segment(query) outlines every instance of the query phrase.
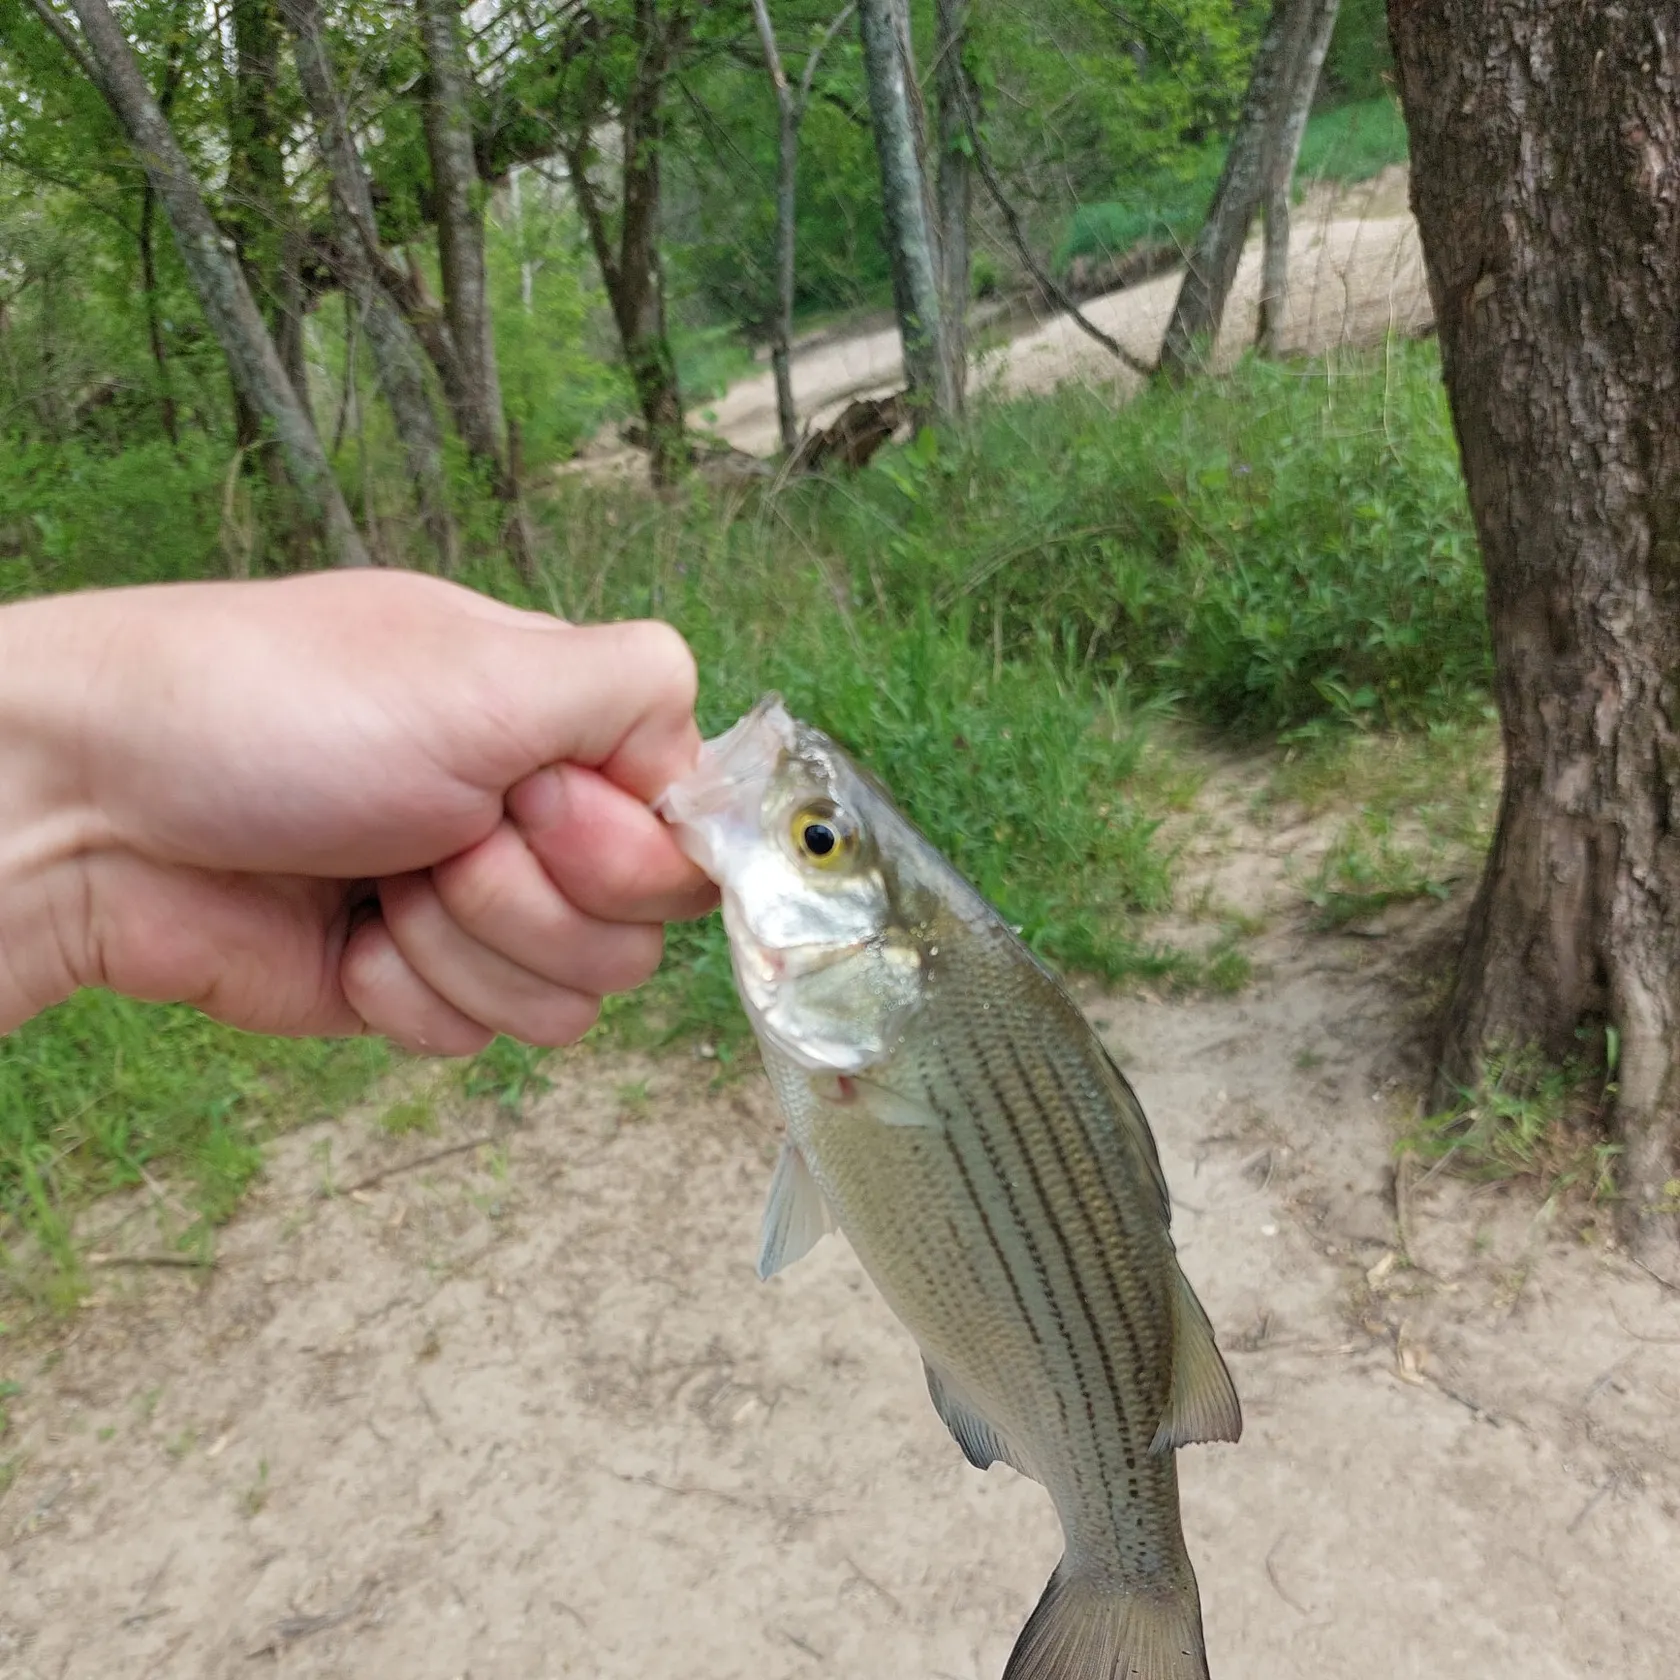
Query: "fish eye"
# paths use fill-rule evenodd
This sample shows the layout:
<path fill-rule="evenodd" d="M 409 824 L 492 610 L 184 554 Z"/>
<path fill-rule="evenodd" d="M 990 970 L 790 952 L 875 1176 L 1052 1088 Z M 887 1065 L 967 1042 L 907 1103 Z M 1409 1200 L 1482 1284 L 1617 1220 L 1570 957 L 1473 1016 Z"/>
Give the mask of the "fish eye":
<path fill-rule="evenodd" d="M 801 859 L 821 869 L 835 869 L 844 865 L 855 851 L 857 842 L 856 825 L 829 800 L 814 800 L 799 808 L 791 818 L 789 832 L 795 850 Z"/>

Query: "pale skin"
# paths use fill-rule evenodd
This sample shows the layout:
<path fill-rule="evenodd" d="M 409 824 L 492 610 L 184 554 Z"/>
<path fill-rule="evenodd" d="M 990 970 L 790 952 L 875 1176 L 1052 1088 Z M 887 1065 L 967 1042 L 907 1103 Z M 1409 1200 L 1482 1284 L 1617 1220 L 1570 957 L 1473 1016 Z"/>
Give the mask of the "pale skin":
<path fill-rule="evenodd" d="M 541 1046 L 571 1043 L 594 1022 L 603 994 L 639 985 L 658 966 L 664 922 L 704 912 L 715 895 L 647 805 L 696 761 L 694 662 L 677 632 L 655 622 L 574 627 L 415 573 L 326 573 L 272 582 L 181 585 L 56 597 L 0 608 L 0 1033 L 88 985 L 139 998 L 186 1001 L 239 1028 L 292 1035 L 382 1034 L 416 1053 L 471 1055 L 500 1031 Z"/>

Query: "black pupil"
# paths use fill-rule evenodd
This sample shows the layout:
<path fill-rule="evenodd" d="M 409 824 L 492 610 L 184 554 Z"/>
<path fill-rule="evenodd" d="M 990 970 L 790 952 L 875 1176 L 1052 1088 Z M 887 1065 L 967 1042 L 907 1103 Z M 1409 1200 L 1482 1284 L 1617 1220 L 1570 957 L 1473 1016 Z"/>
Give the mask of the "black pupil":
<path fill-rule="evenodd" d="M 834 829 L 826 822 L 814 821 L 806 824 L 803 831 L 803 840 L 806 850 L 814 857 L 821 858 L 829 856 L 838 846 L 838 837 Z"/>

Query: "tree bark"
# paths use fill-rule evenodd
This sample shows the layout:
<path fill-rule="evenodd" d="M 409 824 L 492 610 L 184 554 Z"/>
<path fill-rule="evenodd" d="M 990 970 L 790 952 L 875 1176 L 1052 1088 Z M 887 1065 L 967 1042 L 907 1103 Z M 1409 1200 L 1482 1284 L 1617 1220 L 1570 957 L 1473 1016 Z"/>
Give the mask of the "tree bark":
<path fill-rule="evenodd" d="M 1283 322 L 1287 307 L 1292 187 L 1302 141 L 1339 11 L 1340 0 L 1312 0 L 1300 49 L 1292 69 L 1291 84 L 1270 149 L 1264 192 L 1264 236 L 1257 343 L 1262 353 L 1272 357 L 1280 353 Z"/>
<path fill-rule="evenodd" d="M 966 393 L 967 353 L 966 321 L 971 285 L 970 219 L 972 166 L 969 132 L 971 118 L 978 127 L 980 98 L 967 62 L 970 0 L 935 0 L 935 66 L 938 216 L 942 306 L 953 399 L 960 412 Z"/>
<path fill-rule="evenodd" d="M 671 482 L 691 461 L 679 381 L 667 330 L 663 270 L 659 248 L 664 85 L 671 63 L 688 39 L 692 19 L 679 7 L 662 23 L 657 0 L 636 0 L 632 22 L 636 63 L 619 114 L 622 148 L 622 186 L 617 241 L 613 238 L 604 204 L 589 172 L 595 154 L 591 134 L 601 117 L 606 95 L 596 63 L 587 72 L 589 90 L 565 150 L 571 183 L 602 275 L 648 437 L 651 475 L 656 486 Z"/>
<path fill-rule="evenodd" d="M 448 575 L 458 564 L 458 540 L 444 485 L 442 433 L 426 386 L 424 353 L 418 338 L 381 281 L 380 270 L 394 267 L 380 250 L 369 183 L 350 134 L 348 119 L 321 30 L 317 0 L 280 0 L 282 16 L 292 39 L 300 84 L 315 127 L 317 146 L 329 173 L 335 235 L 334 263 L 357 322 L 365 329 L 379 383 L 399 438 L 418 511 L 441 570 Z"/>
<path fill-rule="evenodd" d="M 753 12 L 777 104 L 779 121 L 776 211 L 777 299 L 773 318 L 771 348 L 781 442 L 790 459 L 799 447 L 800 433 L 791 377 L 791 344 L 796 275 L 797 160 L 800 131 L 821 56 L 854 9 L 849 0 L 808 50 L 797 92 L 787 79 L 766 0 L 752 0 Z"/>
<path fill-rule="evenodd" d="M 859 0 L 858 7 L 866 83 L 881 175 L 890 269 L 903 349 L 906 380 L 911 406 L 925 416 L 946 417 L 956 411 L 940 286 L 940 259 L 929 212 L 916 123 L 912 113 L 894 0 Z"/>
<path fill-rule="evenodd" d="M 505 430 L 492 336 L 485 254 L 482 197 L 473 148 L 468 79 L 460 37 L 457 0 L 417 0 L 427 73 L 423 118 L 432 184 L 445 312 L 463 376 L 462 405 L 456 418 L 471 453 L 500 468 L 505 461 Z"/>
<path fill-rule="evenodd" d="M 1291 68 L 1296 59 L 1306 19 L 1319 0 L 1276 0 L 1257 49 L 1238 125 L 1231 138 L 1210 210 L 1189 255 L 1186 272 L 1162 344 L 1158 370 L 1166 377 L 1179 382 L 1192 371 L 1204 349 L 1211 353 L 1248 233 L 1267 180 L 1272 140 L 1278 132 L 1280 109 L 1292 84 Z"/>
<path fill-rule="evenodd" d="M 1680 0 L 1608 0 L 1572 7 L 1545 0 L 1390 0 L 1390 25 L 1413 154 L 1412 187 L 1469 496 L 1483 557 L 1507 773 L 1497 829 L 1443 1022 L 1441 1089 L 1473 1082 L 1488 1056 L 1533 1046 L 1553 1059 L 1580 1054 L 1582 1033 L 1610 1027 L 1618 1037 L 1614 1122 L 1625 1150 L 1620 1173 L 1629 1238 L 1647 1258 L 1680 1256 L 1680 918 L 1680 345 Z"/>
<path fill-rule="evenodd" d="M 458 375 L 453 400 L 457 426 L 469 451 L 491 470 L 493 491 L 508 509 L 502 537 L 519 571 L 529 581 L 535 578 L 535 542 L 526 517 L 519 478 L 510 459 L 494 345 L 485 252 L 482 188 L 478 177 L 469 100 L 471 80 L 460 33 L 459 0 L 418 0 L 422 44 L 428 72 L 423 118 L 432 181 L 444 305 Z"/>
<path fill-rule="evenodd" d="M 104 0 L 71 0 L 102 93 L 130 141 L 163 206 L 205 314 L 225 353 L 237 388 L 274 428 L 290 477 L 310 521 L 323 532 L 329 558 L 338 565 L 367 565 L 368 557 L 322 449 L 312 421 L 293 388 L 238 265 L 225 250 L 187 160 L 157 106 L 123 34 Z"/>

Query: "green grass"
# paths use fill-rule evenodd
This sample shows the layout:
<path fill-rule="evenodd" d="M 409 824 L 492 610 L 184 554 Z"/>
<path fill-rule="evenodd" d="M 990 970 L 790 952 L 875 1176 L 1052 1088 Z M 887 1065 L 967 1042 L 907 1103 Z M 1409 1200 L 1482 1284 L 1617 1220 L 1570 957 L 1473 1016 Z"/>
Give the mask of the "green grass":
<path fill-rule="evenodd" d="M 1142 242 L 1188 245 L 1199 230 L 1215 191 L 1224 162 L 1226 147 L 1223 137 L 1133 181 L 1122 183 L 1116 200 L 1082 205 L 1074 212 L 1053 259 L 1063 271 L 1076 257 L 1119 257 Z M 1333 180 L 1351 184 L 1370 179 L 1391 163 L 1405 162 L 1409 152 L 1405 125 L 1397 103 L 1385 95 L 1346 104 L 1310 117 L 1303 139 L 1294 182 L 1297 193 L 1314 180 Z"/>
<path fill-rule="evenodd" d="M 1549 1194 L 1572 1189 L 1600 1199 L 1614 1194 L 1613 1168 L 1620 1146 L 1603 1141 L 1600 1109 L 1614 1087 L 1605 1087 L 1604 1076 L 1576 1063 L 1558 1066 L 1528 1052 L 1490 1058 L 1475 1089 L 1463 1089 L 1452 1107 L 1425 1117 L 1401 1140 L 1400 1148 L 1457 1175 L 1486 1183 L 1526 1176 L 1540 1180 Z"/>
<path fill-rule="evenodd" d="M 377 1040 L 326 1042 L 261 1038 L 218 1026 L 186 1007 L 137 1004 L 102 992 L 85 992 L 0 1039 L 0 1282 L 74 1296 L 78 1273 L 72 1220 L 80 1207 L 102 1192 L 165 1178 L 193 1221 L 177 1234 L 185 1246 L 228 1216 L 261 1163 L 261 1140 L 289 1122 L 335 1111 L 363 1093 L 388 1063 L 388 1050 Z M 14 1264 L 16 1238 L 31 1235 L 46 1268 L 21 1273 Z"/>

